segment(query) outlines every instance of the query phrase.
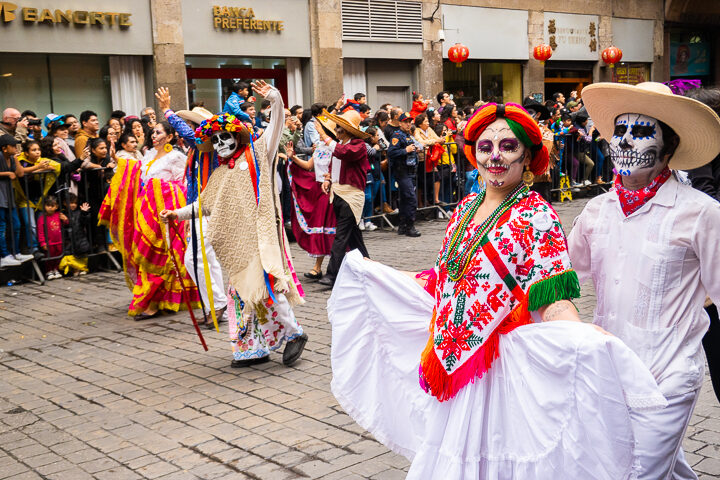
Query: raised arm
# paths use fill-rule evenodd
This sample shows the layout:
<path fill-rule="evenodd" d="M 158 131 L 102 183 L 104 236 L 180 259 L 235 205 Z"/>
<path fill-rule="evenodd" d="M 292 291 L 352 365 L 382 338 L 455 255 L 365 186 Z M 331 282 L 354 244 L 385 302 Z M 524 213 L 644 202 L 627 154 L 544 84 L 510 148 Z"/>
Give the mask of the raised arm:
<path fill-rule="evenodd" d="M 166 87 L 159 87 L 155 95 L 157 99 L 160 109 L 168 122 L 176 131 L 179 136 L 190 146 L 195 144 L 194 131 L 170 108 L 171 98 L 169 91 Z"/>
<path fill-rule="evenodd" d="M 270 102 L 271 116 L 270 122 L 260 140 L 265 141 L 267 150 L 267 158 L 271 163 L 274 159 L 277 153 L 284 123 L 284 105 L 280 92 L 274 87 L 259 79 L 258 81 L 251 84 L 253 90 Z"/>

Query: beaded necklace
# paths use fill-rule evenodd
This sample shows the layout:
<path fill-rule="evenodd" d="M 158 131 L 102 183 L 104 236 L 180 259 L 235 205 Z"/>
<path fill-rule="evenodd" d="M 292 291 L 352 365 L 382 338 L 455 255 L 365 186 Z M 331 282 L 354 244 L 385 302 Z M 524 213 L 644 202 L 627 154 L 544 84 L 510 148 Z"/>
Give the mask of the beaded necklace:
<path fill-rule="evenodd" d="M 520 199 L 527 195 L 529 190 L 525 184 L 521 182 L 476 230 L 464 249 L 459 248 L 469 224 L 474 217 L 485 198 L 486 190 L 482 191 L 463 214 L 460 221 L 454 231 L 448 244 L 445 256 L 447 263 L 448 276 L 452 281 L 457 282 L 462 278 L 470 262 L 480 245 L 481 240 L 490 230 L 501 216 L 507 211 Z"/>

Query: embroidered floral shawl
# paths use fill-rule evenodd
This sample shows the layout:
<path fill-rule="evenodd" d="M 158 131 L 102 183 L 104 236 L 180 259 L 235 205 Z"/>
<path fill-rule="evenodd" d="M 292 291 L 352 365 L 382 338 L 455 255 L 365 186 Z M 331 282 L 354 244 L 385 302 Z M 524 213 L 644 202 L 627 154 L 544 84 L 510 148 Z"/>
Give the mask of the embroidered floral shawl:
<path fill-rule="evenodd" d="M 566 240 L 559 218 L 550 205 L 533 191 L 523 196 L 498 219 L 496 223 L 480 241 L 480 245 L 462 277 L 456 282 L 449 278 L 447 269 L 449 240 L 477 195 L 471 194 L 459 204 L 447 227 L 445 240 L 435 266 L 436 281 L 434 292 L 436 302 L 427 345 L 422 355 L 420 367 L 420 384 L 441 401 L 454 397 L 460 389 L 487 371 L 498 354 L 498 335 L 532 322 L 530 312 L 559 300 L 579 297 L 580 287 L 576 273 L 571 269 Z M 469 248 L 468 242 L 479 226 L 471 223 L 463 236 L 460 249 Z"/>

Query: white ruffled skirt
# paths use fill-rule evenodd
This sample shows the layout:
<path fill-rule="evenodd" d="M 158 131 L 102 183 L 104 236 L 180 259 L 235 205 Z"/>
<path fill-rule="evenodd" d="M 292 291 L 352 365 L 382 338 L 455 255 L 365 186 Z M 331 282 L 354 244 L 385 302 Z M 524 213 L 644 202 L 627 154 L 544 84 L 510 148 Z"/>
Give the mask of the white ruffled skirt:
<path fill-rule="evenodd" d="M 428 329 L 434 299 L 406 275 L 384 265 L 364 260 L 357 250 L 347 254 L 328 303 L 328 312 L 332 327 L 332 391 L 344 410 L 387 447 L 413 461 L 407 479 L 488 480 L 635 479 L 642 460 L 635 456 L 633 426 L 628 409 L 659 410 L 667 404 L 651 374 L 636 355 L 617 338 L 601 334 L 591 326 L 567 320 L 526 325 L 500 337 L 499 356 L 484 377 L 466 386 L 452 399 L 443 403 L 422 391 L 418 381 L 419 358 L 429 335 Z"/>

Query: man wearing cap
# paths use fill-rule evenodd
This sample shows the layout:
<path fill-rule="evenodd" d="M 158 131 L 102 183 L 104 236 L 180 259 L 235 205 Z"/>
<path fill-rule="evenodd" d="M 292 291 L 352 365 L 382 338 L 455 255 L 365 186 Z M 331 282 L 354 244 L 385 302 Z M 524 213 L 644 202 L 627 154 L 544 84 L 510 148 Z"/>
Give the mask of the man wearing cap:
<path fill-rule="evenodd" d="M 322 128 L 317 128 L 320 138 L 332 151 L 333 158 L 330 165 L 330 169 L 322 186 L 324 192 L 330 194 L 337 223 L 335 237 L 331 250 L 331 255 L 325 276 L 318 281 L 322 284 L 332 288 L 347 250 L 358 249 L 365 258 L 369 256 L 363 240 L 362 233 L 358 225 L 362 219 L 362 212 L 365 200 L 364 190 L 367 178 L 367 173 L 370 169 L 364 138 L 370 137 L 360 129 L 361 116 L 357 111 L 351 109 L 340 115 L 333 114 L 323 111 L 323 115 L 335 123 L 336 141 L 329 137 Z"/>
<path fill-rule="evenodd" d="M 23 255 L 19 253 L 20 243 L 20 222 L 17 210 L 14 204 L 12 182 L 15 178 L 21 178 L 25 173 L 20 163 L 14 158 L 17 152 L 17 146 L 20 142 L 10 134 L 1 134 L 0 139 L 0 267 L 16 266 L 33 258 L 33 255 Z"/>
<path fill-rule="evenodd" d="M 211 305 L 215 310 L 215 316 L 218 322 L 226 320 L 227 297 L 225 292 L 222 271 L 209 237 L 209 216 L 203 217 L 201 222 L 196 211 L 187 238 L 188 247 L 185 252 L 184 261 L 186 270 L 197 286 L 201 297 L 206 317 L 212 314 Z M 218 166 L 218 160 L 210 142 L 198 145 L 195 142 L 195 129 L 204 121 L 212 118 L 213 113 L 202 107 L 196 107 L 191 110 L 181 110 L 176 113 L 170 108 L 171 98 L 167 87 L 160 87 L 155 94 L 159 107 L 165 118 L 183 140 L 188 149 L 188 162 L 186 174 L 188 186 L 186 200 L 186 205 L 192 205 L 197 199 L 198 195 L 204 188 L 212 171 Z M 204 264 L 200 250 L 201 243 L 198 238 L 199 233 L 203 235 L 203 240 L 212 296 L 212 302 L 207 286 Z"/>
<path fill-rule="evenodd" d="M 398 235 L 406 235 L 410 237 L 418 237 L 422 234 L 414 226 L 417 205 L 416 192 L 416 179 L 418 156 L 411 132 L 412 117 L 406 113 L 402 113 L 398 119 L 400 128 L 392 134 L 387 154 L 392 170 L 393 175 L 398 184 L 399 194 L 399 212 L 400 222 L 398 230 Z"/>
<path fill-rule="evenodd" d="M 598 297 L 593 322 L 621 339 L 635 352 L 651 371 L 669 406 L 656 413 L 629 412 L 639 426 L 635 431 L 635 450 L 641 457 L 639 479 L 698 479 L 685 460 L 681 444 L 704 378 L 704 361 L 701 342 L 710 322 L 703 307 L 707 296 L 717 304 L 720 297 L 720 204 L 710 197 L 678 181 L 671 169 L 688 170 L 710 162 L 720 151 L 720 119 L 712 109 L 693 99 L 674 95 L 668 87 L 659 83 L 647 82 L 634 86 L 610 83 L 593 84 L 583 90 L 585 105 L 601 135 L 610 141 L 610 155 L 617 174 L 615 190 L 591 199 L 576 221 L 568 240 L 572 263 L 582 283 L 591 277 Z"/>

